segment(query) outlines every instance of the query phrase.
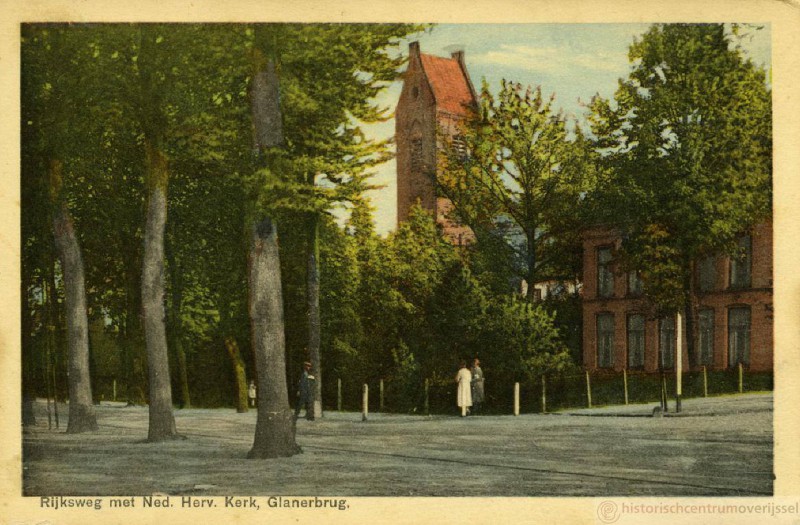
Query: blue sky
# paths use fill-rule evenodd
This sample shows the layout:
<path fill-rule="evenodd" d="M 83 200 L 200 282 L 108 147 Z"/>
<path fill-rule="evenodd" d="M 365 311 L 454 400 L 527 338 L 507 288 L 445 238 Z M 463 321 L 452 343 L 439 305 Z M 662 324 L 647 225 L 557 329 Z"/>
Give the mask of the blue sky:
<path fill-rule="evenodd" d="M 650 24 L 443 24 L 413 38 L 419 41 L 423 53 L 446 56 L 456 49 L 465 49 L 466 64 L 473 82 L 478 90 L 484 77 L 491 86 L 498 86 L 502 78 L 533 86 L 541 86 L 544 95 L 556 94 L 555 106 L 562 108 L 566 115 L 580 118 L 586 111 L 580 103 L 586 103 L 597 93 L 604 97 L 612 97 L 619 78 L 626 76 L 629 70 L 627 51 L 634 38 L 644 33 Z M 369 193 L 376 210 L 376 224 L 378 232 L 383 234 L 394 229 L 396 220 L 396 173 L 394 160 L 377 168 L 373 182 L 386 188 Z M 755 63 L 770 67 L 770 29 L 768 25 L 761 30 L 751 32 L 752 37 L 743 39 L 742 45 Z M 402 87 L 398 81 L 379 97 L 379 102 L 393 110 Z M 368 133 L 377 138 L 390 137 L 394 131 L 394 119 L 368 128 Z"/>

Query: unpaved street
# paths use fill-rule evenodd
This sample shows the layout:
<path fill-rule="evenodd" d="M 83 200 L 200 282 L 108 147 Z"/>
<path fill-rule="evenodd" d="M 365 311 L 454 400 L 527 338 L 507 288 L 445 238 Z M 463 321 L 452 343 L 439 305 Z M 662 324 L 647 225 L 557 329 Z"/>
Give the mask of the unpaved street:
<path fill-rule="evenodd" d="M 143 443 L 147 433 L 147 408 L 107 404 L 98 407 L 99 433 L 65 435 L 66 407 L 62 407 L 61 431 L 49 430 L 43 404 L 38 405 L 38 428 L 24 435 L 24 495 L 144 495 L 149 494 L 403 496 L 606 496 L 661 495 L 665 496 L 772 495 L 773 486 L 772 394 L 750 394 L 685 401 L 682 414 L 648 418 L 654 404 L 603 408 L 548 415 L 460 417 L 371 414 L 368 422 L 362 422 L 360 414 L 329 412 L 317 422 L 298 421 L 297 438 L 305 453 L 291 458 L 259 461 L 245 459 L 254 435 L 256 413 L 239 414 L 227 409 L 175 410 L 177 427 L 188 439 L 162 443 Z"/>

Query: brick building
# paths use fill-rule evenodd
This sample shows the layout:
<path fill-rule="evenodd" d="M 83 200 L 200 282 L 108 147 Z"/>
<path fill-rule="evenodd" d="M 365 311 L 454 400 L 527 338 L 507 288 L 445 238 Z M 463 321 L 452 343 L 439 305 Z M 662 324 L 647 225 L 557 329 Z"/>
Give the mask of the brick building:
<path fill-rule="evenodd" d="M 437 172 L 439 142 L 438 133 L 454 135 L 460 122 L 476 107 L 477 96 L 466 68 L 463 51 L 455 52 L 449 59 L 421 53 L 418 41 L 409 44 L 409 63 L 403 78 L 403 87 L 396 109 L 397 217 L 398 224 L 408 218 L 410 208 L 418 201 L 424 209 L 432 212 L 442 226 L 445 236 L 457 244 L 470 241 L 473 235 L 468 228 L 454 224 L 446 218 L 452 205 L 449 200 L 437 195 L 435 180 Z"/>
<path fill-rule="evenodd" d="M 688 356 L 684 321 L 682 366 L 684 370 L 695 369 L 705 366 L 709 369 L 723 369 L 735 367 L 741 362 L 752 371 L 771 371 L 773 367 L 772 252 L 772 220 L 758 224 L 738 241 L 744 256 L 740 258 L 721 256 L 698 261 L 696 265 L 698 312 L 698 335 L 694 355 Z M 675 318 L 653 319 L 648 317 L 648 305 L 641 296 L 641 282 L 635 272 L 623 274 L 615 264 L 614 251 L 619 245 L 619 237 L 611 228 L 596 228 L 584 233 L 583 332 L 583 364 L 586 369 L 637 369 L 654 372 L 659 369 L 659 350 L 663 351 L 665 369 L 675 368 Z"/>

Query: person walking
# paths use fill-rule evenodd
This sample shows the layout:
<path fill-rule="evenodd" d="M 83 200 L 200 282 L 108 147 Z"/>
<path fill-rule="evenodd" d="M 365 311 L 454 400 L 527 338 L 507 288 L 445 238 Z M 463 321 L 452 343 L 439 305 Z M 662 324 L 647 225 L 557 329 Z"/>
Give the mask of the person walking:
<path fill-rule="evenodd" d="M 469 407 L 472 407 L 471 388 L 471 380 L 472 378 L 470 370 L 466 366 L 466 361 L 461 361 L 459 370 L 455 378 L 458 385 L 457 390 L 457 404 L 461 409 L 461 417 L 465 417 L 469 411 Z"/>
<path fill-rule="evenodd" d="M 251 408 L 256 406 L 256 401 L 257 393 L 255 381 L 251 380 L 249 384 L 248 393 L 249 404 Z"/>
<path fill-rule="evenodd" d="M 485 398 L 484 393 L 484 375 L 480 366 L 480 362 L 478 358 L 474 358 L 473 365 L 471 371 L 471 390 L 473 409 L 473 413 L 479 413 Z"/>
<path fill-rule="evenodd" d="M 313 409 L 314 376 L 310 374 L 312 366 L 310 362 L 305 362 L 303 371 L 298 382 L 297 397 L 297 401 L 295 409 L 295 419 L 298 419 L 301 408 L 301 404 L 305 406 L 305 419 L 312 421 L 315 419 Z"/>

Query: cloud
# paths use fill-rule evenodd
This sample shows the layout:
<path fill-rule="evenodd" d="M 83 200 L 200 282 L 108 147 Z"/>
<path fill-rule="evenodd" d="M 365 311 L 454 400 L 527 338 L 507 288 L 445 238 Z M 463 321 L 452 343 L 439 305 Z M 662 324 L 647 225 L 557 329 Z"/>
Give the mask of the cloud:
<path fill-rule="evenodd" d="M 624 74 L 626 70 L 627 61 L 625 56 L 613 56 L 607 53 L 599 52 L 594 54 L 577 52 L 567 47 L 537 47 L 521 44 L 503 44 L 497 49 L 475 55 L 471 58 L 471 62 L 492 66 L 545 73 L 559 76 L 572 75 L 581 71 L 591 72 L 596 71 Z"/>

